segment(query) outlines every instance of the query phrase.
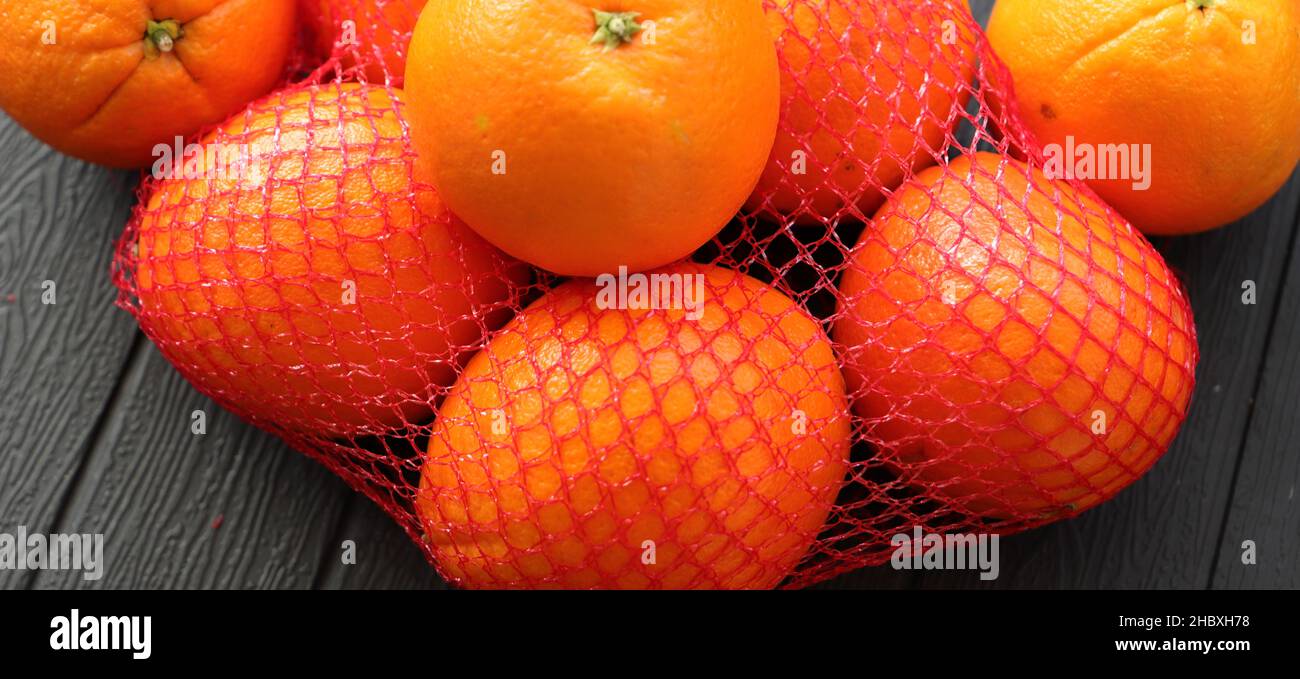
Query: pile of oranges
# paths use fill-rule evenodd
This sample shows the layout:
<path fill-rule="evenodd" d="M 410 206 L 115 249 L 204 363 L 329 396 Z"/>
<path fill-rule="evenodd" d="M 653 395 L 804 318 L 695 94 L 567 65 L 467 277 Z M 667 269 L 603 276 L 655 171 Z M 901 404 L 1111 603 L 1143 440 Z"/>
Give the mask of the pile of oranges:
<path fill-rule="evenodd" d="M 930 521 L 1009 532 L 1076 514 L 1112 497 L 1151 467 L 1174 439 L 1191 400 L 1197 349 L 1192 314 L 1181 285 L 1138 229 L 1161 233 L 1200 231 L 1240 216 L 1273 193 L 1300 159 L 1300 81 L 1296 8 L 1206 0 L 1177 6 L 1133 0 L 1117 16 L 1058 0 L 1001 0 L 989 31 L 1005 70 L 961 0 L 810 0 L 555 2 L 548 0 L 239 0 L 160 3 L 122 2 L 103 12 L 67 0 L 17 3 L 0 11 L 0 106 L 35 135 L 71 155 L 115 167 L 153 167 L 121 246 L 116 273 L 125 305 L 168 359 L 203 393 L 332 465 L 404 521 L 446 578 L 463 587 L 765 588 L 820 579 L 875 560 L 891 534 Z M 1156 161 L 1149 199 L 1108 177 L 1089 185 L 1046 172 L 1041 144 L 1068 134 L 1088 144 L 1151 143 Z M 1205 42 L 1222 49 L 1212 66 L 1224 78 L 1270 78 L 1259 109 L 1239 110 L 1222 79 L 1207 98 L 1189 79 L 1160 75 Z M 1252 52 L 1230 44 L 1228 3 L 1256 12 L 1263 37 Z M 1206 125 L 1239 155 L 1225 168 L 1217 149 L 1185 144 Z M 1233 178 L 1222 194 L 1194 179 L 1210 170 Z M 1134 72 L 1132 90 L 1098 83 L 1116 69 Z M 1160 97 L 1142 110 L 1123 109 L 1141 89 Z"/>

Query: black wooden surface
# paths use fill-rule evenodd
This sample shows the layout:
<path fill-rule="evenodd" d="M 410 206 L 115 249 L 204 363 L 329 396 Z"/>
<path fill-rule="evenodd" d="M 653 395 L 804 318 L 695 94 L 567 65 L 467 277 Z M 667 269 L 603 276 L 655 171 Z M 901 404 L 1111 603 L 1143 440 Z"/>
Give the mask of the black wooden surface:
<path fill-rule="evenodd" d="M 0 531 L 105 533 L 105 577 L 91 584 L 73 573 L 0 571 L 0 588 L 127 587 L 427 588 L 441 584 L 406 536 L 383 514 L 312 462 L 220 410 L 182 381 L 113 301 L 115 294 L 108 275 L 111 248 L 129 213 L 135 175 L 96 168 L 55 154 L 0 115 Z M 969 573 L 908 574 L 887 568 L 865 569 L 822 584 L 821 588 L 898 587 L 1172 587 L 1177 588 L 1300 587 L 1300 445 L 1300 249 L 1300 176 L 1299 172 L 1273 200 L 1242 222 L 1208 234 L 1156 242 L 1171 265 L 1182 273 L 1193 300 L 1202 355 L 1191 414 L 1171 451 L 1149 474 L 1111 501 L 1075 519 L 1002 540 L 1001 578 L 985 584 Z M 195 436 L 188 427 L 195 409 L 207 414 L 207 435 Z M 347 539 L 356 543 L 357 564 L 341 564 L 341 544 Z M 1257 565 L 1242 564 L 1242 544 L 1249 539 L 1257 546 Z M 1256 304 L 1243 304 L 1241 287 L 1250 280 L 1257 288 Z M 55 282 L 56 304 L 42 304 L 43 281 Z M 978 19 L 986 19 L 991 0 L 971 0 Z"/>

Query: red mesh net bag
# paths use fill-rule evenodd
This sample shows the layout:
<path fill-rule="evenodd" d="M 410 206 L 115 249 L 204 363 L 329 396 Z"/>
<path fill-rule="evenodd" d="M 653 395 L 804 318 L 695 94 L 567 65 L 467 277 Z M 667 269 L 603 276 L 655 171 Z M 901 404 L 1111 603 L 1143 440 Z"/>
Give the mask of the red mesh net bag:
<path fill-rule="evenodd" d="M 1180 284 L 1148 242 L 1081 184 L 1048 176 L 1044 155 L 1007 102 L 1011 80 L 961 1 L 765 1 L 781 72 L 781 109 L 776 141 L 754 194 L 714 238 L 686 260 L 648 272 L 622 270 L 596 278 L 555 276 L 504 254 L 451 212 L 417 160 L 401 87 L 407 42 L 423 3 L 415 0 L 303 0 L 305 62 L 320 66 L 195 140 L 203 152 L 172 176 L 147 178 L 114 262 L 120 301 L 171 363 L 201 392 L 329 467 L 393 515 L 447 580 L 464 587 L 800 587 L 891 558 L 915 533 L 1012 533 L 1083 512 L 1132 483 L 1163 454 L 1179 428 L 1190 400 L 1197 350 L 1191 312 Z"/>

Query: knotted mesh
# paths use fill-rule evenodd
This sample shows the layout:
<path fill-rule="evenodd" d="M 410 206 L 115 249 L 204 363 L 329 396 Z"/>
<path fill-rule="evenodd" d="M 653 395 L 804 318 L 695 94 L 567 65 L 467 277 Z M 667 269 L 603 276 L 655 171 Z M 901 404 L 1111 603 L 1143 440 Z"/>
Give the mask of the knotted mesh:
<path fill-rule="evenodd" d="M 1112 496 L 1147 470 L 1169 446 L 1188 408 L 1197 353 L 1192 315 L 1180 283 L 1145 239 L 1080 184 L 1047 177 L 1041 150 L 1009 103 L 1011 82 L 963 3 L 913 0 L 767 0 L 782 75 L 782 115 L 770 162 L 749 202 L 690 262 L 596 279 L 563 279 L 507 257 L 449 212 L 418 168 L 405 117 L 401 67 L 420 1 L 303 0 L 304 62 L 320 66 L 195 140 L 204 153 L 169 177 L 147 177 L 114 263 L 120 301 L 171 363 L 200 391 L 330 468 L 393 515 L 446 579 L 466 587 L 800 587 L 909 551 L 915 526 L 927 533 L 1012 533 L 1076 514 Z"/>

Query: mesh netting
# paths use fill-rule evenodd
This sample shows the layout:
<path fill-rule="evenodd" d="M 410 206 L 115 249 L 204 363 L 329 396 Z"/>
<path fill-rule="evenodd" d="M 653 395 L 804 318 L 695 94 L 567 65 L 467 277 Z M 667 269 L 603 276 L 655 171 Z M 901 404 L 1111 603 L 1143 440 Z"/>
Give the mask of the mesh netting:
<path fill-rule="evenodd" d="M 147 178 L 115 260 L 121 302 L 170 362 L 201 392 L 329 467 L 395 517 L 445 578 L 466 587 L 800 587 L 891 558 L 900 533 L 1017 532 L 1085 511 L 1134 481 L 1164 453 L 1188 409 L 1197 352 L 1191 313 L 1181 285 L 1146 240 L 1081 185 L 1045 177 L 1041 151 L 1007 102 L 1010 81 L 963 3 L 913 0 L 767 2 L 782 71 L 782 116 L 769 166 L 743 210 L 688 261 L 617 281 L 561 278 L 513 260 L 486 243 L 444 207 L 416 164 L 399 87 L 406 43 L 421 1 L 303 0 L 306 49 L 321 65 L 199 139 L 207 153 L 174 177 Z"/>

